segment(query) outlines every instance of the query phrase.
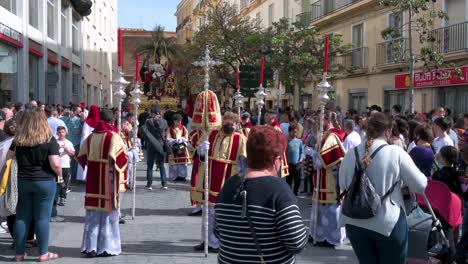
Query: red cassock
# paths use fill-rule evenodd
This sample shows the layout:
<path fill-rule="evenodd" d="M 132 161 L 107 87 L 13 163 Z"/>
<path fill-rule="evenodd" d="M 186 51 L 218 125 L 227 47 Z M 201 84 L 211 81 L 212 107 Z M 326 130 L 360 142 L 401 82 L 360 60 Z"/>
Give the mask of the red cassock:
<path fill-rule="evenodd" d="M 345 131 L 333 128 L 325 132 L 320 151 L 319 156 L 323 167 L 320 171 L 319 202 L 327 204 L 337 203 L 337 198 L 338 196 L 336 188 L 337 184 L 333 171 L 333 167 L 341 162 L 346 152 L 342 144 L 343 141 L 346 135 Z M 317 181 L 317 170 L 314 175 L 314 185 Z M 318 195 L 314 192 L 313 199 L 316 200 Z"/>
<path fill-rule="evenodd" d="M 203 136 L 203 131 L 201 130 L 194 130 L 189 134 L 190 143 L 194 150 L 192 157 L 193 162 L 192 166 L 191 179 L 191 195 L 190 195 L 192 205 L 196 204 L 197 203 L 193 200 L 192 193 L 195 191 L 196 185 L 198 178 L 198 174 L 200 162 L 199 156 L 197 152 L 198 144 L 200 140 Z"/>
<path fill-rule="evenodd" d="M 90 136 L 84 142 L 77 157 L 77 159 L 82 167 L 87 166 L 88 172 L 86 181 L 85 208 L 89 210 L 111 211 L 119 207 L 119 198 L 118 200 L 119 191 L 125 192 L 126 172 L 128 161 L 128 157 L 126 153 L 124 143 L 118 134 L 114 132 L 115 128 L 108 124 L 101 121 Z M 111 180 L 111 175 L 113 175 L 114 181 Z"/>
<path fill-rule="evenodd" d="M 241 134 L 236 132 L 230 135 L 225 134 L 219 130 L 214 130 L 209 135 L 208 140 L 210 144 L 208 161 L 209 181 L 209 204 L 213 205 L 217 202 L 217 197 L 227 179 L 232 176 L 238 174 L 238 162 L 241 156 L 246 157 L 246 138 Z M 204 190 L 205 172 L 203 164 L 201 162 L 202 166 L 199 166 L 199 176 L 191 193 L 192 200 L 196 203 L 203 204 L 205 198 L 204 195 Z"/>

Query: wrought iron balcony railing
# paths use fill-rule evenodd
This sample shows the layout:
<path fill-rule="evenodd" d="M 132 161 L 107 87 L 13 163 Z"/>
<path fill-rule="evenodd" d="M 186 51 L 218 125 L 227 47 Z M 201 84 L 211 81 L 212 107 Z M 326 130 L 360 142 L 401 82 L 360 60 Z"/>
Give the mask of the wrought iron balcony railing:
<path fill-rule="evenodd" d="M 463 22 L 449 26 L 436 29 L 430 32 L 429 37 L 433 42 L 433 48 L 435 52 L 442 53 L 446 53 L 464 51 L 468 51 L 468 21 Z"/>
<path fill-rule="evenodd" d="M 409 49 L 408 42 L 408 38 L 398 38 L 391 40 L 387 41 L 377 44 L 376 59 L 376 65 L 393 64 L 402 63 L 406 63 L 410 60 L 407 52 Z"/>
<path fill-rule="evenodd" d="M 368 48 L 366 47 L 358 47 L 356 48 L 350 49 L 349 51 L 336 57 L 336 63 L 340 64 L 344 66 L 351 71 L 356 70 L 368 69 Z"/>

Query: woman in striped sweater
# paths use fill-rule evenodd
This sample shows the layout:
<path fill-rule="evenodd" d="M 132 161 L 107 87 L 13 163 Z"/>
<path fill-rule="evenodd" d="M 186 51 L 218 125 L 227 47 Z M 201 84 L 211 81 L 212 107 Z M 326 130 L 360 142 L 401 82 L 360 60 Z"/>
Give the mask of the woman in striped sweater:
<path fill-rule="evenodd" d="M 281 158 L 287 143 L 283 134 L 270 126 L 254 127 L 250 132 L 247 144 L 247 154 L 248 170 L 244 176 L 232 176 L 225 184 L 219 195 L 215 210 L 215 230 L 221 244 L 218 259 L 218 263 L 295 263 L 295 255 L 303 249 L 307 243 L 307 231 L 303 223 L 296 198 L 286 182 L 276 176 L 281 167 Z"/>

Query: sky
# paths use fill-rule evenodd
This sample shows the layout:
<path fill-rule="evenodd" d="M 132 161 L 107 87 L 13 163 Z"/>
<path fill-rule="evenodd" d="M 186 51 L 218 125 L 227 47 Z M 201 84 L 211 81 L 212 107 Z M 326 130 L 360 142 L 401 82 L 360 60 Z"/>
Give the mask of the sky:
<path fill-rule="evenodd" d="M 175 31 L 177 24 L 177 20 L 175 14 L 179 0 L 118 0 L 118 26 L 128 28 L 142 28 L 148 30 L 152 30 L 156 24 L 162 25 L 166 31 Z"/>

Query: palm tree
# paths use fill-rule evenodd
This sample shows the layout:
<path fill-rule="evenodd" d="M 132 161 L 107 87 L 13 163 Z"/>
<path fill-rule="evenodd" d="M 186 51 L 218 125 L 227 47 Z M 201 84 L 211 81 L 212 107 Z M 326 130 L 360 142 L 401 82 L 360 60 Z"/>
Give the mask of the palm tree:
<path fill-rule="evenodd" d="M 156 25 L 152 33 L 152 37 L 150 41 L 143 44 L 138 47 L 135 52 L 145 53 L 150 55 L 157 61 L 155 62 L 160 62 L 161 57 L 164 56 L 170 61 L 170 56 L 175 54 L 176 44 L 176 38 L 166 38 L 164 35 L 164 27 L 160 25 Z"/>

